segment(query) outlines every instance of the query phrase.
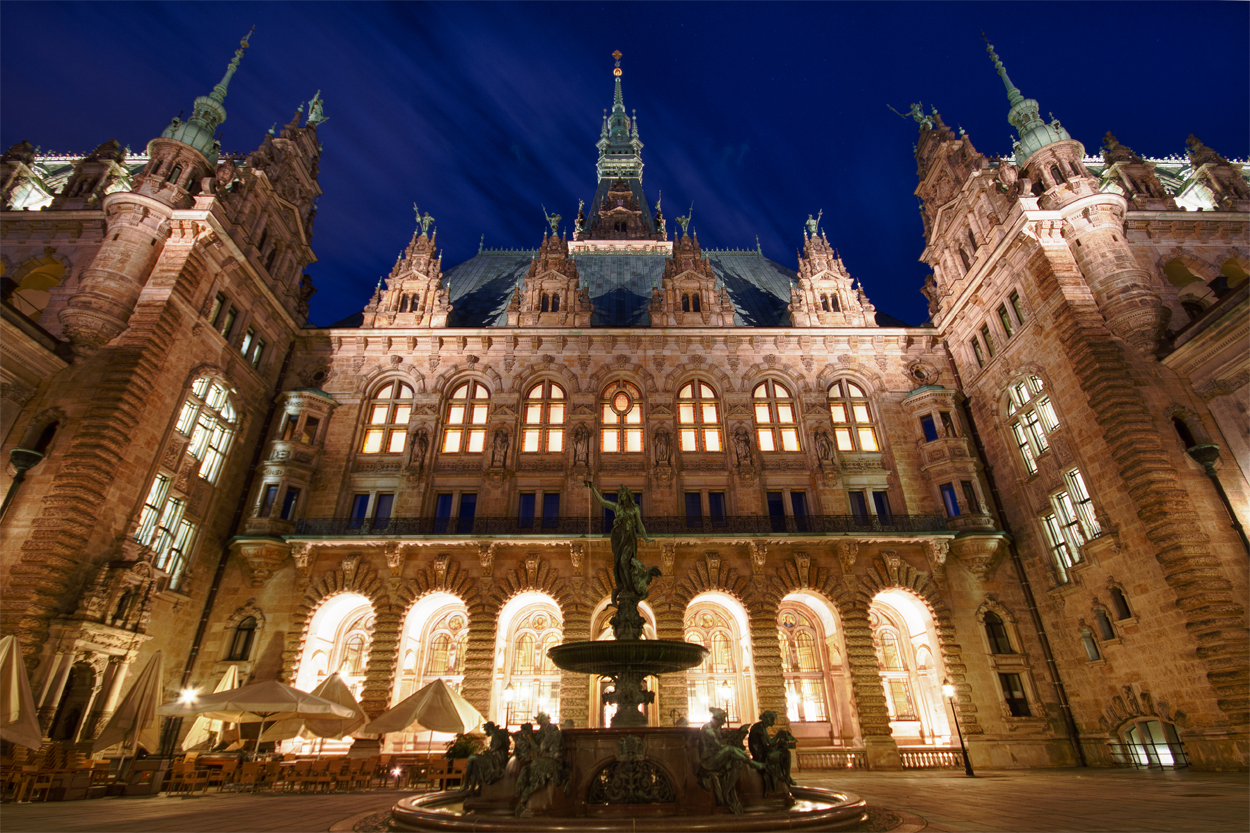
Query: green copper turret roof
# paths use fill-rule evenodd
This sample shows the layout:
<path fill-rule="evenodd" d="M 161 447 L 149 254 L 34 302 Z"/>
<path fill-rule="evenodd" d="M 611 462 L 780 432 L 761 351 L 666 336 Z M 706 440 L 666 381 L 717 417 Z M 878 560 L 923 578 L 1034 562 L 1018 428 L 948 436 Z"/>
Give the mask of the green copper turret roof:
<path fill-rule="evenodd" d="M 1013 149 L 1017 164 L 1022 165 L 1036 152 L 1047 145 L 1057 142 L 1071 139 L 1070 135 L 1061 125 L 1057 119 L 1048 124 L 1039 118 L 1039 103 L 1035 99 L 1026 98 L 1010 80 L 1003 64 L 986 37 L 987 50 L 1006 88 L 1011 107 L 1008 114 L 1008 122 L 1016 128 L 1020 138 L 1014 145 Z"/>
<path fill-rule="evenodd" d="M 195 148 L 211 163 L 215 164 L 221 145 L 214 137 L 218 126 L 226 120 L 224 102 L 230 81 L 237 69 L 240 61 L 248 46 L 254 26 L 242 39 L 220 82 L 216 84 L 209 95 L 197 97 L 193 104 L 193 114 L 185 123 L 176 117 L 162 133 L 162 137 L 176 140 Z"/>
<path fill-rule="evenodd" d="M 640 152 L 643 146 L 639 138 L 635 120 L 625 113 L 621 83 L 622 72 L 620 64 L 621 52 L 613 52 L 615 63 L 613 74 L 615 78 L 613 107 L 610 115 L 606 115 L 603 132 L 598 143 L 599 157 L 596 167 L 600 182 L 621 179 L 641 180 L 643 167 Z"/>

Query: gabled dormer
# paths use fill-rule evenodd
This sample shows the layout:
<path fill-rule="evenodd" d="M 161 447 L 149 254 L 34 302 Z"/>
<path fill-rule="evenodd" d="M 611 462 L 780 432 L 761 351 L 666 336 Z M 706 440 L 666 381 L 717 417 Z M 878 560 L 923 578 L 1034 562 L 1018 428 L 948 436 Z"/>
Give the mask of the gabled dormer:
<path fill-rule="evenodd" d="M 697 237 L 687 233 L 688 217 L 678 218 L 684 234 L 674 242 L 672 256 L 666 261 L 660 287 L 655 287 L 649 309 L 652 327 L 712 327 L 733 326 L 735 309 L 725 289 L 717 286 L 717 278 L 707 258 L 702 254 Z"/>
<path fill-rule="evenodd" d="M 798 258 L 798 284 L 792 287 L 789 309 L 793 326 L 800 327 L 833 326 L 876 326 L 875 308 L 849 274 L 837 251 L 831 246 L 819 224 L 819 217 L 813 219 L 810 214 L 804 229 L 805 244 L 804 251 Z"/>
<path fill-rule="evenodd" d="M 567 240 L 558 234 L 558 214 L 553 218 L 551 235 L 546 234 L 522 284 L 516 288 L 507 310 L 508 326 L 544 327 L 549 326 L 589 328 L 593 309 L 588 292 L 580 283 L 576 265 L 570 256 Z"/>
<path fill-rule="evenodd" d="M 1103 155 L 1106 166 L 1101 175 L 1100 189 L 1114 191 L 1123 195 L 1136 210 L 1178 210 L 1176 202 L 1166 191 L 1154 170 L 1154 165 L 1146 161 L 1131 149 L 1120 143 L 1109 130 L 1103 140 Z"/>
<path fill-rule="evenodd" d="M 62 210 L 77 210 L 98 208 L 105 194 L 131 186 L 131 178 L 124 166 L 126 155 L 117 140 L 111 140 L 100 145 L 87 156 L 75 163 L 73 171 L 61 192 L 54 197 L 50 208 Z"/>
<path fill-rule="evenodd" d="M 434 219 L 428 212 L 423 215 L 417 210 L 418 228 L 408 246 L 400 256 L 387 279 L 385 290 L 380 283 L 374 295 L 364 311 L 363 327 L 444 327 L 452 310 L 447 288 L 442 287 L 441 254 L 436 254 L 436 232 L 430 236 L 429 229 Z"/>
<path fill-rule="evenodd" d="M 1193 170 L 1192 177 L 1210 193 L 1216 211 L 1250 211 L 1250 187 L 1242 175 L 1241 166 L 1232 164 L 1224 157 L 1204 144 L 1192 133 L 1187 140 L 1187 151 Z"/>

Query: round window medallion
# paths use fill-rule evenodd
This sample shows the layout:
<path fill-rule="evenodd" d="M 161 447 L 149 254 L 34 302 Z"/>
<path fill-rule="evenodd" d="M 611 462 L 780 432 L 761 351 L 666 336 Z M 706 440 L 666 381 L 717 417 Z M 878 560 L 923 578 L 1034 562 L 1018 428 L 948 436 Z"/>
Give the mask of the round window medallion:
<path fill-rule="evenodd" d="M 611 405 L 614 411 L 622 416 L 628 413 L 633 407 L 633 402 L 629 393 L 623 389 L 615 393 L 611 400 Z"/>

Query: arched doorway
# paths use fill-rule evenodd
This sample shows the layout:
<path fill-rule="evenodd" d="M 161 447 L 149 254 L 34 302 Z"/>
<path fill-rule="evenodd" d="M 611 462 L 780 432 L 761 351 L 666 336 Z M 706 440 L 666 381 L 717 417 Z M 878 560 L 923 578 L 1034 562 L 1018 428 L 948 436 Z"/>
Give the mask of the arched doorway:
<path fill-rule="evenodd" d="M 786 687 L 786 708 L 792 734 L 801 740 L 809 738 L 814 742 L 843 746 L 859 744 L 860 734 L 853 704 L 850 674 L 846 661 L 846 649 L 837 612 L 827 600 L 814 594 L 797 592 L 788 594 L 779 605 L 777 621 L 779 644 Z"/>
<path fill-rule="evenodd" d="M 927 607 L 910 593 L 896 588 L 879 592 L 869 607 L 869 619 L 893 735 L 898 746 L 921 745 L 948 745 L 951 741 L 952 731 L 940 688 L 943 671 L 938 665 L 936 647 L 938 643 L 935 625 Z"/>
<path fill-rule="evenodd" d="M 688 605 L 684 621 L 684 639 L 702 645 L 710 650 L 702 664 L 686 672 L 688 701 L 687 712 L 690 724 L 699 725 L 710 720 L 710 708 L 719 707 L 727 712 L 727 723 L 734 724 L 755 720 L 756 706 L 752 656 L 748 641 L 750 633 L 746 611 L 737 600 L 723 593 L 712 592 L 698 595 Z"/>
<path fill-rule="evenodd" d="M 376 614 L 369 599 L 357 593 L 343 592 L 326 599 L 317 610 L 309 624 L 294 688 L 310 692 L 332 673 L 337 671 L 358 702 L 363 691 Z M 351 735 L 341 740 L 316 740 L 317 749 L 329 752 L 344 752 L 351 743 Z M 295 738 L 288 742 L 289 747 L 303 752 L 308 743 L 305 739 Z"/>
<path fill-rule="evenodd" d="M 561 673 L 547 656 L 547 651 L 562 642 L 562 619 L 558 605 L 549 595 L 535 591 L 528 591 L 517 595 L 501 609 L 497 630 L 495 678 L 492 695 L 493 720 L 498 724 L 518 729 L 523 722 L 531 722 L 539 711 L 547 713 L 555 724 L 559 723 Z"/>
<path fill-rule="evenodd" d="M 51 741 L 72 744 L 78 740 L 78 735 L 91 702 L 97 674 L 89 663 L 80 662 L 73 665 L 51 725 L 48 735 Z"/>
<path fill-rule="evenodd" d="M 613 703 L 603 703 L 603 694 L 612 690 L 613 684 L 610 677 L 591 677 L 589 714 L 591 727 L 609 727 L 618 707 Z M 592 620 L 595 624 L 592 628 L 596 640 L 615 640 L 610 621 L 616 611 L 605 598 L 597 608 Z M 659 726 L 662 712 L 657 678 L 649 675 L 644 681 L 648 691 L 655 693 L 655 700 L 646 709 L 649 726 Z M 638 609 L 644 620 L 642 639 L 656 640 L 654 613 L 646 602 L 639 602 Z"/>
<path fill-rule="evenodd" d="M 413 605 L 406 616 L 401 638 L 397 671 L 391 699 L 392 706 L 434 681 L 441 679 L 456 691 L 460 691 L 464 676 L 464 666 L 468 635 L 468 611 L 463 601 L 450 593 L 438 592 L 424 596 Z M 395 751 L 419 749 L 442 749 L 442 744 L 452 739 L 450 734 L 426 732 L 395 733 L 387 736 L 388 747 Z"/>

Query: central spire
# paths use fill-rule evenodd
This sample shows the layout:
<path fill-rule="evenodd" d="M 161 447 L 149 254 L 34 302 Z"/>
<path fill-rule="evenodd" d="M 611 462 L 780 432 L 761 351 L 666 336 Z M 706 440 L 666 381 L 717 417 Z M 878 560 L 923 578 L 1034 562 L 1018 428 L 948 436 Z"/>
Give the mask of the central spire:
<path fill-rule="evenodd" d="M 618 49 L 611 54 L 615 60 L 615 65 L 613 73 L 615 81 L 613 112 L 617 112 L 624 113 L 623 97 L 621 84 L 622 70 L 620 66 L 620 59 L 623 55 Z"/>
<path fill-rule="evenodd" d="M 638 136 L 636 121 L 627 114 L 624 106 L 621 79 L 623 72 L 620 65 L 622 53 L 618 50 L 611 53 L 616 62 L 613 70 L 614 82 L 614 98 L 611 113 L 606 117 L 598 144 L 599 154 L 597 169 L 599 180 L 634 179 L 641 181 L 643 165 L 640 154 L 643 145 Z"/>
<path fill-rule="evenodd" d="M 197 97 L 193 104 L 193 114 L 185 123 L 176 117 L 162 133 L 162 137 L 174 139 L 190 146 L 201 153 L 211 163 L 216 163 L 221 143 L 215 140 L 216 129 L 227 119 L 224 103 L 229 83 L 238 68 L 241 58 L 248 48 L 250 37 L 254 30 L 253 26 L 242 39 L 221 80 L 214 87 L 209 95 Z"/>
<path fill-rule="evenodd" d="M 1016 128 L 1020 138 L 1013 146 L 1017 164 L 1022 165 L 1038 150 L 1052 143 L 1072 139 L 1056 118 L 1049 125 L 1041 119 L 1039 113 L 1039 104 L 1036 100 L 1024 97 L 1020 90 L 1011 81 L 1001 60 L 983 32 L 982 36 L 987 45 L 987 51 L 1006 88 L 1011 107 L 1008 114 L 1008 122 Z"/>

